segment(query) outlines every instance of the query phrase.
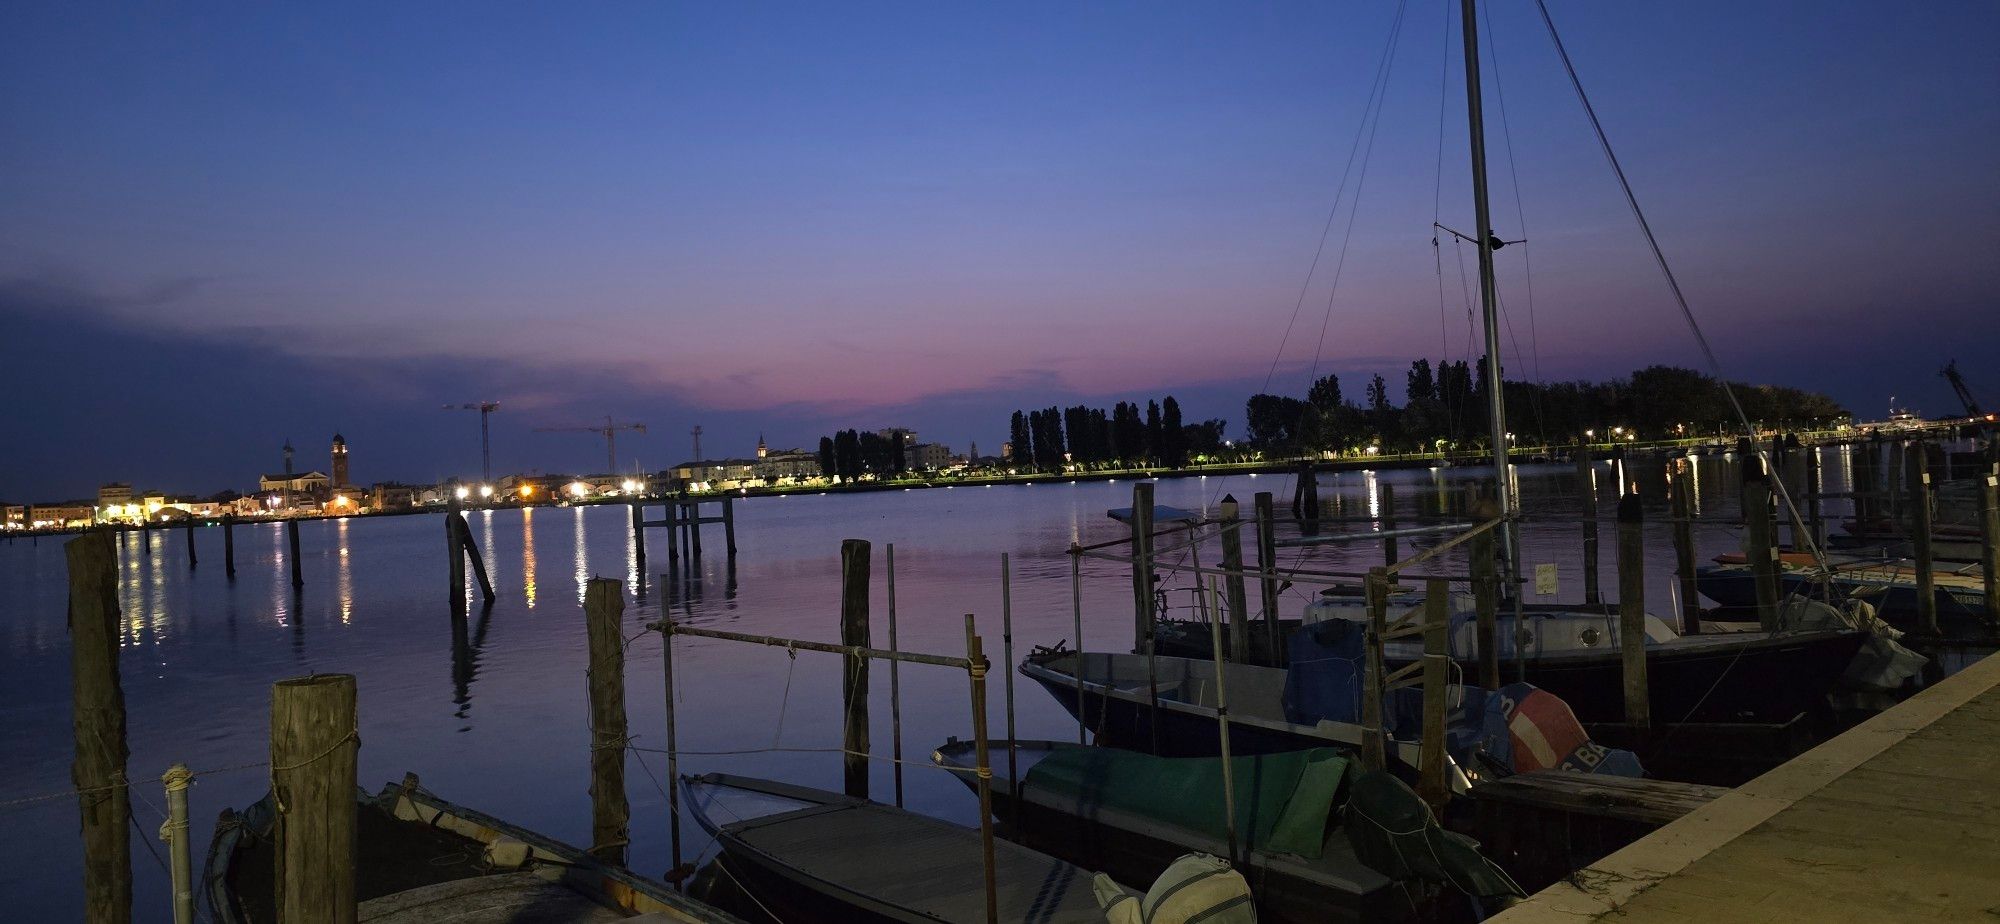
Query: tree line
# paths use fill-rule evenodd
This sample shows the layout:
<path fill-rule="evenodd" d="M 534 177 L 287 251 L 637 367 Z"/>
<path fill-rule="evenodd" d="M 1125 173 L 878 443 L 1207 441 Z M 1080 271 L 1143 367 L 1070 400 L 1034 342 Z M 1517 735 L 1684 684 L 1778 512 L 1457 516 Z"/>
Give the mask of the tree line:
<path fill-rule="evenodd" d="M 880 432 L 849 429 L 819 439 L 818 462 L 824 476 L 850 481 L 866 476 L 886 478 L 902 475 L 908 471 L 907 457 L 908 431 L 897 428 Z"/>
<path fill-rule="evenodd" d="M 1169 395 L 1161 400 L 1148 400 L 1143 408 L 1136 402 L 1118 402 L 1109 410 L 1082 405 L 1012 412 L 1009 443 L 1013 468 L 1058 473 L 1068 468 L 1099 469 L 1150 467 L 1178 468 L 1223 451 L 1226 421 L 1215 419 L 1189 424 L 1184 422 L 1178 400 Z"/>
<path fill-rule="evenodd" d="M 1486 362 L 1440 362 L 1418 359 L 1406 370 L 1401 407 L 1390 404 L 1388 383 L 1379 374 L 1372 377 L 1359 404 L 1344 399 L 1338 377 L 1330 374 L 1315 381 L 1304 398 L 1255 394 L 1246 403 L 1247 441 L 1266 452 L 1352 451 L 1374 446 L 1386 451 L 1429 451 L 1491 447 Z M 1610 440 L 1614 429 L 1642 440 L 1715 435 L 1740 426 L 1721 381 L 1694 370 L 1657 364 L 1616 380 L 1543 383 L 1505 381 L 1503 391 L 1509 427 L 1517 443 L 1564 444 L 1587 438 Z M 1790 387 L 1728 383 L 1752 423 L 1769 427 L 1824 426 L 1851 415 L 1826 394 Z"/>

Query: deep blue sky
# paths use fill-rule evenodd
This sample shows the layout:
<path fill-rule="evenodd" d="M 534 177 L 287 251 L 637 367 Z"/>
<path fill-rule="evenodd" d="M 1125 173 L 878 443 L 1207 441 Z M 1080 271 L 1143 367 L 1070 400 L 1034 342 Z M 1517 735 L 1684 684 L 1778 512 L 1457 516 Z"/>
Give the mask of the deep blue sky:
<path fill-rule="evenodd" d="M 1177 393 L 1192 416 L 1227 416 L 1240 434 L 1241 400 L 1276 369 L 1273 389 L 1301 393 L 1312 370 L 1397 377 L 1412 356 L 1466 355 L 1465 300 L 1452 247 L 1434 263 L 1429 222 L 1470 226 L 1459 53 L 1445 44 L 1456 3 L 1410 1 L 1348 240 L 1352 176 L 1295 329 L 1279 349 L 1354 142 L 1395 9 L 1382 3 L 1009 5 L 417 4 L 135 6 L 27 1 L 0 8 L 0 379 L 8 394 L 0 498 L 49 500 L 113 479 L 186 492 L 248 486 L 288 436 L 314 461 L 335 428 L 353 443 L 357 480 L 422 479 L 477 471 L 477 418 L 438 405 L 497 398 L 495 465 L 502 470 L 601 468 L 601 441 L 531 431 L 613 413 L 652 427 L 619 445 L 652 469 L 685 459 L 695 423 L 710 457 L 746 453 L 761 430 L 777 445 L 809 445 L 835 426 L 915 425 L 925 437 L 997 451 L 1009 408 Z M 1731 377 L 1821 388 L 1871 416 L 1894 396 L 1931 413 L 1955 408 L 1935 370 L 1951 357 L 1999 403 L 2000 71 L 2000 4 L 1595 4 L 1565 1 L 1553 11 L 1650 217 Z M 1697 358 L 1529 5 L 1509 0 L 1490 9 L 1487 92 L 1497 228 L 1532 240 L 1533 336 L 1521 249 L 1500 254 L 1502 293 L 1521 352 L 1509 375 L 1593 378 Z"/>

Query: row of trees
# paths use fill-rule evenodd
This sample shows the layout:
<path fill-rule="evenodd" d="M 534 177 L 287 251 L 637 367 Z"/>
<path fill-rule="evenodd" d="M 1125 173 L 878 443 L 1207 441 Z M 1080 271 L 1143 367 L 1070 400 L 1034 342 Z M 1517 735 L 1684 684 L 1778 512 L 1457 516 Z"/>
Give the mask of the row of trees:
<path fill-rule="evenodd" d="M 1390 451 L 1490 445 L 1485 362 L 1442 362 L 1434 366 L 1422 358 L 1413 362 L 1405 375 L 1403 406 L 1391 405 L 1386 381 L 1378 374 L 1370 379 L 1363 404 L 1344 401 L 1337 376 L 1326 375 L 1313 384 L 1304 399 L 1270 394 L 1253 395 L 1246 404 L 1247 440 L 1267 452 L 1339 451 L 1374 445 Z M 1646 440 L 1712 434 L 1737 426 L 1736 414 L 1722 383 L 1695 370 L 1654 365 L 1621 379 L 1548 383 L 1505 382 L 1504 392 L 1509 424 L 1518 442 L 1565 443 L 1587 436 L 1608 440 L 1614 428 Z M 1788 387 L 1729 384 L 1751 422 L 1772 427 L 1823 426 L 1850 415 L 1828 395 Z"/>
<path fill-rule="evenodd" d="M 1195 459 L 1214 455 L 1222 449 L 1226 421 L 1213 419 L 1194 424 L 1184 424 L 1178 402 L 1170 395 L 1159 401 L 1147 401 L 1143 409 L 1137 402 L 1119 402 L 1109 410 L 1080 406 L 1014 412 L 1010 422 L 1010 443 L 1014 468 L 1056 473 L 1070 466 L 1085 468 L 1182 467 Z"/>
<path fill-rule="evenodd" d="M 908 471 L 906 448 L 908 442 L 907 431 L 896 429 L 879 432 L 850 429 L 820 438 L 818 450 L 818 460 L 823 475 L 851 481 L 866 475 L 881 478 L 898 476 Z"/>

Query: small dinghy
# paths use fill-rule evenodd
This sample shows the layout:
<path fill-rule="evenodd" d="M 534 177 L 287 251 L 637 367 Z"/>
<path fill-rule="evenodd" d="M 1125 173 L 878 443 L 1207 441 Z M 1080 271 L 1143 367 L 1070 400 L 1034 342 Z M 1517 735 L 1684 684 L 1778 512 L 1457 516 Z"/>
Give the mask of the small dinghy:
<path fill-rule="evenodd" d="M 356 883 L 360 923 L 385 924 L 449 921 L 459 924 L 596 924 L 600 922 L 683 922 L 687 924 L 742 924 L 737 918 L 677 893 L 671 887 L 602 863 L 582 850 L 442 799 L 421 788 L 415 775 L 373 796 L 357 789 L 357 850 Z M 203 877 L 213 919 L 220 924 L 268 924 L 275 921 L 275 805 L 269 795 L 241 812 L 225 810 L 218 821 Z"/>
<path fill-rule="evenodd" d="M 983 924 L 986 920 L 982 844 L 979 830 L 865 800 L 800 786 L 722 774 L 709 774 L 680 780 L 696 821 L 720 842 L 722 870 L 782 920 L 819 920 Z M 1093 893 L 1092 873 L 1056 858 L 1007 841 L 995 841 L 998 921 L 1025 924 L 1101 924 L 1105 917 Z"/>

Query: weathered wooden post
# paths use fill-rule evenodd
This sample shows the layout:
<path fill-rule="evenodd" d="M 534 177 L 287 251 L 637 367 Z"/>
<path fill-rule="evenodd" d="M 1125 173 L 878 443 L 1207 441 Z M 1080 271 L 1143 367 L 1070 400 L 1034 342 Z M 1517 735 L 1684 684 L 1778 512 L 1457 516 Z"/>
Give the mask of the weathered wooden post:
<path fill-rule="evenodd" d="M 902 732 L 900 706 L 900 659 L 892 656 L 889 660 L 891 718 L 892 722 L 892 775 L 895 803 L 900 809 L 904 804 Z M 885 546 L 885 565 L 889 650 L 893 656 L 899 652 L 897 606 L 893 542 Z M 1009 690 L 1009 738 L 1012 739 L 1011 680 Z M 1006 580 L 1006 556 L 1003 552 L 1003 586 Z"/>
<path fill-rule="evenodd" d="M 1877 492 L 1876 457 L 1879 450 L 1874 437 L 1850 446 L 1852 481 L 1850 487 L 1853 497 L 1854 512 L 1857 525 L 1864 531 L 1874 526 L 1873 521 L 1878 518 L 1880 506 Z"/>
<path fill-rule="evenodd" d="M 1279 593 L 1276 569 L 1275 520 L 1273 497 L 1270 492 L 1259 492 L 1252 497 L 1256 519 L 1258 564 L 1261 577 L 1260 595 L 1271 665 L 1283 665 L 1283 639 L 1280 632 Z"/>
<path fill-rule="evenodd" d="M 733 509 L 733 496 L 725 494 L 722 499 L 722 515 L 727 556 L 733 558 L 737 552 L 735 533 Z"/>
<path fill-rule="evenodd" d="M 1018 829 L 1020 821 L 1020 775 L 1018 771 L 1018 748 L 1015 716 L 1014 671 L 1006 668 L 1003 672 L 1006 735 L 1008 744 L 1009 787 L 1012 824 Z M 1004 552 L 1001 556 L 1001 570 L 1003 645 L 1003 665 L 1014 664 L 1011 612 L 1011 564 L 1009 554 Z"/>
<path fill-rule="evenodd" d="M 1396 522 L 1394 502 L 1395 494 L 1393 484 L 1382 483 L 1378 485 L 1379 497 L 1379 529 L 1386 534 L 1392 534 L 1396 527 Z M 1385 565 L 1392 566 L 1398 561 L 1398 543 L 1394 535 L 1384 535 L 1381 540 Z M 1391 580 L 1395 579 L 1392 573 Z"/>
<path fill-rule="evenodd" d="M 1914 558 L 1919 624 L 1924 634 L 1935 636 L 1939 634 L 1932 541 L 1932 495 L 1927 446 L 1923 441 L 1914 441 L 1907 446 L 1907 505 L 1909 529 Z"/>
<path fill-rule="evenodd" d="M 447 540 L 449 593 L 448 597 L 454 614 L 462 617 L 467 613 L 466 561 L 463 551 L 463 544 L 459 534 L 460 521 L 455 502 L 446 515 L 444 523 Z"/>
<path fill-rule="evenodd" d="M 1700 611 L 1696 578 L 1696 557 L 1692 528 L 1694 514 L 1693 493 L 1693 476 L 1686 459 L 1674 461 L 1670 474 L 1671 514 L 1671 531 L 1676 557 L 1676 576 L 1680 602 L 1680 630 L 1683 635 L 1699 634 L 1700 630 Z"/>
<path fill-rule="evenodd" d="M 1320 501 L 1315 469 L 1311 461 L 1303 462 L 1298 476 L 1303 496 L 1302 506 L 1303 510 L 1303 530 L 1307 535 L 1317 534 L 1320 515 Z"/>
<path fill-rule="evenodd" d="M 1803 451 L 1805 470 L 1805 490 L 1808 503 L 1807 512 L 1808 533 L 1813 547 L 1817 547 L 1825 541 L 1822 506 L 1823 478 L 1819 446 L 1810 444 Z"/>
<path fill-rule="evenodd" d="M 1132 534 L 1132 583 L 1135 605 L 1135 650 L 1147 651 L 1154 634 L 1153 561 L 1152 563 L 1154 504 L 1154 483 L 1146 481 L 1134 483 L 1130 525 Z"/>
<path fill-rule="evenodd" d="M 1982 550 L 1981 557 L 1985 598 L 1985 614 L 1990 626 L 2000 627 L 2000 475 L 1989 473 L 1980 477 Z"/>
<path fill-rule="evenodd" d="M 279 808 L 276 821 L 276 908 L 279 924 L 353 924 L 357 916 L 356 866 L 357 836 L 356 788 L 358 740 L 355 677 L 347 674 L 324 674 L 279 681 L 272 686 L 270 752 L 272 795 Z"/>
<path fill-rule="evenodd" d="M 1741 507 L 1745 518 L 1744 551 L 1753 578 L 1758 622 L 1765 631 L 1776 631 L 1779 599 L 1778 565 L 1771 486 L 1761 460 L 1754 456 L 1744 460 L 1744 470 L 1741 487 Z"/>
<path fill-rule="evenodd" d="M 1622 654 L 1625 719 L 1636 733 L 1642 734 L 1650 728 L 1649 691 L 1645 651 L 1646 619 L 1644 584 L 1644 557 L 1643 512 L 1640 496 L 1636 494 L 1626 494 L 1618 504 L 1618 547 L 1620 645 Z"/>
<path fill-rule="evenodd" d="M 295 517 L 287 520 L 287 525 L 291 579 L 292 585 L 296 588 L 303 586 L 302 565 L 300 549 L 300 538 L 298 521 Z"/>
<path fill-rule="evenodd" d="M 1222 553 L 1222 566 L 1227 573 L 1224 580 L 1229 611 L 1229 659 L 1239 663 L 1248 663 L 1250 655 L 1247 597 L 1243 566 L 1239 505 L 1232 495 L 1225 495 L 1220 505 Z"/>
<path fill-rule="evenodd" d="M 474 576 L 480 588 L 484 601 L 490 604 L 495 598 L 495 594 L 483 563 L 483 558 L 475 541 L 472 537 L 470 528 L 462 513 L 452 515 L 456 520 L 456 527 L 463 554 L 470 563 Z M 643 570 L 643 557 L 639 565 Z"/>
<path fill-rule="evenodd" d="M 1492 530 L 1484 530 L 1471 539 L 1469 553 L 1476 610 L 1476 640 L 1480 685 L 1488 690 L 1496 690 L 1501 686 L 1497 621 L 1499 599 L 1495 542 Z M 1483 521 L 1498 513 L 1489 504 L 1479 508 L 1479 517 Z M 1521 634 L 1517 626 L 1515 635 Z"/>
<path fill-rule="evenodd" d="M 665 515 L 665 524 L 668 546 L 670 571 L 677 570 L 676 566 L 680 556 L 678 537 L 680 526 L 680 519 L 678 513 L 679 505 L 676 499 L 669 497 L 664 505 Z"/>
<path fill-rule="evenodd" d="M 1073 628 L 1076 656 L 1076 666 L 1073 672 L 1078 705 L 1077 713 L 1078 737 L 1079 744 L 1087 744 L 1088 709 L 1085 694 L 1086 663 L 1084 655 L 1085 648 L 1081 607 L 1080 563 L 1082 559 L 1082 550 L 1080 544 L 1073 541 L 1069 551 L 1072 575 Z"/>
<path fill-rule="evenodd" d="M 621 581 L 594 577 L 587 582 L 584 607 L 588 646 L 587 680 L 589 708 L 592 822 L 592 855 L 611 864 L 623 865 L 629 841 L 629 805 L 624 781 L 625 751 L 628 740 L 624 682 L 624 651 L 621 620 L 625 608 Z"/>
<path fill-rule="evenodd" d="M 235 575 L 233 528 L 235 520 L 234 514 L 224 514 L 222 523 L 225 548 L 225 571 L 228 579 L 233 580 Z"/>
<path fill-rule="evenodd" d="M 131 893 L 129 835 L 130 802 L 126 776 L 126 714 L 118 661 L 119 644 L 116 552 L 109 532 L 92 530 L 64 544 L 68 573 L 68 625 L 72 648 L 71 667 L 75 753 L 71 779 L 79 795 L 84 853 L 84 920 L 94 924 L 131 921 Z"/>
<path fill-rule="evenodd" d="M 987 710 L 986 679 L 990 666 L 983 654 L 983 644 L 976 634 L 973 614 L 965 614 L 968 672 L 974 729 L 976 762 L 975 775 L 980 806 L 980 824 L 984 877 L 984 907 L 986 920 L 991 924 L 998 923 L 996 865 L 996 848 L 991 795 L 991 768 Z"/>
<path fill-rule="evenodd" d="M 662 634 L 667 778 L 672 781 L 679 781 L 676 718 L 676 690 L 673 668 L 674 627 L 671 607 L 663 607 L 662 618 L 657 625 Z M 671 870 L 676 877 L 681 873 L 683 855 L 680 828 L 678 785 L 665 786 L 668 794 L 670 827 Z"/>
<path fill-rule="evenodd" d="M 1583 580 L 1585 603 L 1591 607 L 1602 603 L 1599 585 L 1599 533 L 1597 491 L 1592 452 L 1588 445 L 1579 443 L 1575 453 L 1579 496 L 1582 503 L 1583 561 Z"/>
<path fill-rule="evenodd" d="M 691 502 L 687 521 L 690 531 L 688 546 L 691 557 L 698 560 L 702 555 L 701 526 L 702 522 L 701 509 L 701 502 L 697 500 Z"/>
<path fill-rule="evenodd" d="M 184 764 L 171 765 L 162 778 L 168 809 L 168 819 L 161 836 L 168 841 L 171 885 L 175 924 L 195 924 L 195 895 L 192 870 L 187 791 L 194 776 Z"/>
<path fill-rule="evenodd" d="M 644 528 L 644 505 L 642 500 L 635 499 L 630 502 L 630 514 L 637 571 L 643 576 L 647 571 L 646 542 Z"/>
<path fill-rule="evenodd" d="M 1386 631 L 1386 602 L 1388 575 L 1386 567 L 1370 568 L 1365 584 L 1365 590 L 1369 619 L 1364 639 L 1364 676 L 1362 690 L 1362 722 L 1363 728 L 1362 759 L 1365 769 L 1378 770 L 1386 768 L 1382 690 L 1384 675 L 1382 638 Z"/>
<path fill-rule="evenodd" d="M 845 706 L 843 732 L 845 794 L 864 799 L 869 798 L 869 771 L 870 737 L 868 703 L 869 684 L 867 659 L 850 655 L 845 661 L 843 675 L 843 702 Z M 842 577 L 841 624 L 842 645 L 852 647 L 870 647 L 869 588 L 871 572 L 871 545 L 866 539 L 846 539 L 841 544 Z"/>
<path fill-rule="evenodd" d="M 1904 529 L 1908 526 L 1905 507 L 1906 481 L 1904 474 L 1906 450 L 1905 444 L 1899 440 L 1888 446 L 1884 491 L 1887 495 L 1887 516 L 1895 528 Z"/>
<path fill-rule="evenodd" d="M 187 553 L 189 570 L 195 570 L 198 563 L 198 559 L 194 536 L 194 518 L 191 512 L 183 519 L 186 554 Z"/>
<path fill-rule="evenodd" d="M 1422 716 L 1418 794 L 1439 814 L 1451 795 L 1446 780 L 1445 743 L 1445 717 L 1451 669 L 1449 645 L 1449 586 L 1445 579 L 1432 578 L 1427 580 L 1423 631 Z"/>

